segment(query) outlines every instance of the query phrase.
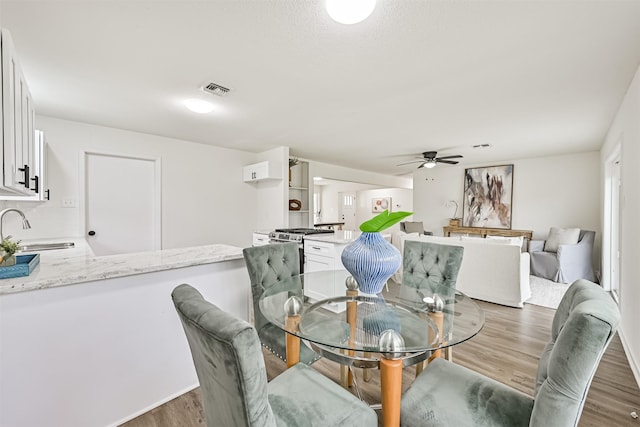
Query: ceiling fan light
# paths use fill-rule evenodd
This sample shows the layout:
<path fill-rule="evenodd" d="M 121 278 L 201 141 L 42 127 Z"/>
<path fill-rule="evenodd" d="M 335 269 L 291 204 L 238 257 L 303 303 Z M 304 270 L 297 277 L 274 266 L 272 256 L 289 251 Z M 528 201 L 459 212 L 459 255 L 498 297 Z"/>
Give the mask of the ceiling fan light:
<path fill-rule="evenodd" d="M 330 17 L 337 22 L 348 25 L 358 23 L 370 16 L 374 9 L 376 4 L 376 0 L 326 0 L 326 10 Z"/>
<path fill-rule="evenodd" d="M 434 168 L 436 165 L 436 161 L 434 160 L 430 160 L 426 162 L 425 162 L 423 166 L 426 168 Z"/>

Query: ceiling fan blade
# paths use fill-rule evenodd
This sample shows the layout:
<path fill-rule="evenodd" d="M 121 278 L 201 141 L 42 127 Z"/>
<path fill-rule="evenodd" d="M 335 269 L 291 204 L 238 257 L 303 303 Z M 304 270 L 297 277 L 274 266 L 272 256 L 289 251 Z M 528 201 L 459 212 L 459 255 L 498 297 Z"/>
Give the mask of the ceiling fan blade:
<path fill-rule="evenodd" d="M 397 166 L 405 165 L 414 163 L 423 162 L 426 160 L 421 158 L 419 159 L 417 159 L 406 162 L 401 163 L 396 165 Z"/>
<path fill-rule="evenodd" d="M 439 160 L 444 159 L 459 158 L 463 158 L 463 156 L 461 155 L 451 155 L 447 156 L 444 156 L 436 158 Z"/>
<path fill-rule="evenodd" d="M 448 160 L 443 160 L 439 158 L 435 161 L 439 163 L 453 164 L 457 164 L 460 162 L 456 161 Z"/>

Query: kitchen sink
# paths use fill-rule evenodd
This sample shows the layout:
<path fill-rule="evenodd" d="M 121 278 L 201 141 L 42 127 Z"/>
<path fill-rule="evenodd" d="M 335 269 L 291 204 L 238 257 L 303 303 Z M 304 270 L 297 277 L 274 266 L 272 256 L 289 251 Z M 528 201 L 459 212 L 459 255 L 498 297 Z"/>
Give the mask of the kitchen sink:
<path fill-rule="evenodd" d="M 34 243 L 19 245 L 19 251 L 24 252 L 36 252 L 40 251 L 53 250 L 74 248 L 75 244 L 72 242 L 62 242 L 60 243 Z"/>

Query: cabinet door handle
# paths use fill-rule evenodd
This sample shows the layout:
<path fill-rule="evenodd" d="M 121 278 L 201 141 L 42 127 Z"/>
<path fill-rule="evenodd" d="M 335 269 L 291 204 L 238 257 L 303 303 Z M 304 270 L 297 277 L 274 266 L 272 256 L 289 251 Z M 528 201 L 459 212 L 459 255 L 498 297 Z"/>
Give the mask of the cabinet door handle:
<path fill-rule="evenodd" d="M 30 179 L 34 181 L 34 188 L 31 190 L 34 191 L 37 195 L 39 192 L 39 178 L 37 175 L 33 178 Z"/>
<path fill-rule="evenodd" d="M 45 197 L 46 200 L 50 200 L 50 189 L 47 189 L 45 192 L 46 196 Z"/>
<path fill-rule="evenodd" d="M 313 246 L 311 248 L 316 250 L 320 250 L 322 249 L 321 247 Z"/>
<path fill-rule="evenodd" d="M 17 183 L 22 184 L 28 189 L 30 188 L 29 175 L 29 165 L 25 164 L 23 168 L 18 168 L 18 170 L 24 172 L 24 181 L 20 181 Z"/>

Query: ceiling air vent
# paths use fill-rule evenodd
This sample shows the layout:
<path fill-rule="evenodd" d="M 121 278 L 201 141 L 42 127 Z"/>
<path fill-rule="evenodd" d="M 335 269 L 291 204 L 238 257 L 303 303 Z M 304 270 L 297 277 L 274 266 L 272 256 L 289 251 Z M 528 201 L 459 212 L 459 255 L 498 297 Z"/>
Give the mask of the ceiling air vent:
<path fill-rule="evenodd" d="M 209 93 L 220 96 L 225 96 L 229 91 L 230 93 L 230 89 L 217 84 L 212 82 L 203 85 L 202 90 L 208 93 Z"/>

